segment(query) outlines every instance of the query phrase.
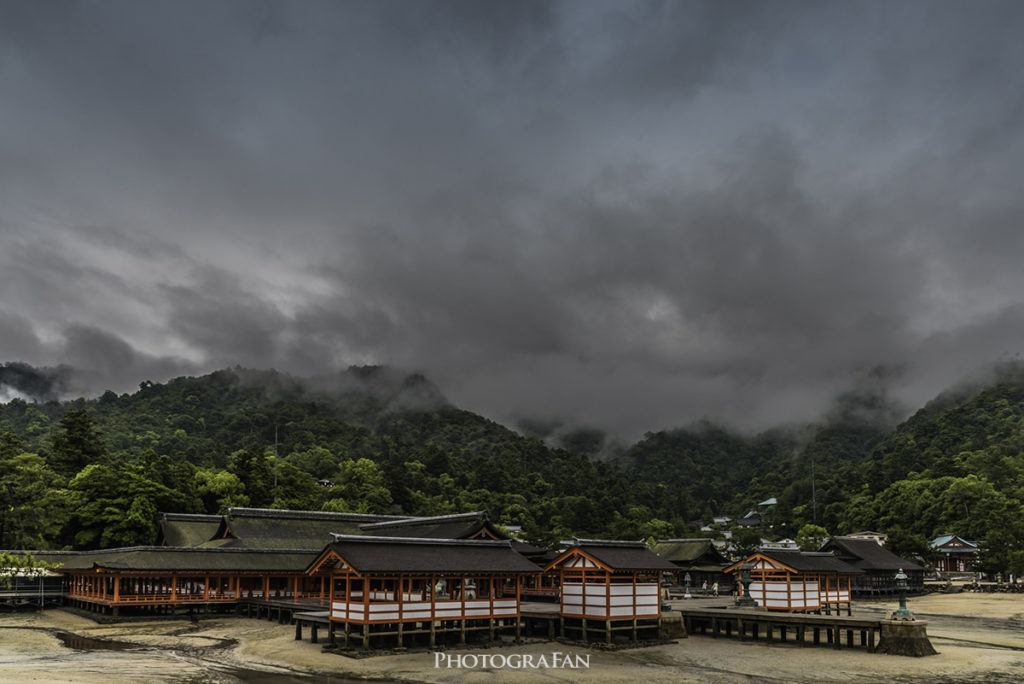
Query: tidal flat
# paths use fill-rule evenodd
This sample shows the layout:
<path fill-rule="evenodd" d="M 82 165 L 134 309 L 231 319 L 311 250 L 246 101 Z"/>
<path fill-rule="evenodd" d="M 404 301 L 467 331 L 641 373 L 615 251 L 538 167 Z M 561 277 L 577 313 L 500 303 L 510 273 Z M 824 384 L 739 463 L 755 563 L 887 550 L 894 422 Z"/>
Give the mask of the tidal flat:
<path fill-rule="evenodd" d="M 571 644 L 536 642 L 488 648 L 450 649 L 446 654 L 533 654 L 536 661 L 553 651 L 590 655 L 588 669 L 455 669 L 437 665 L 433 653 L 422 651 L 355 659 L 323 650 L 321 645 L 294 640 L 294 627 L 269 621 L 236 617 L 210 617 L 194 623 L 186 619 L 157 620 L 101 624 L 80 613 L 59 609 L 33 613 L 10 613 L 0 616 L 0 683 L 51 682 L 111 683 L 152 682 L 287 684 L 293 682 L 345 684 L 355 681 L 412 682 L 638 682 L 806 682 L 1005 683 L 1024 681 L 1024 594 L 938 594 L 912 599 L 909 608 L 928 623 L 928 632 L 939 656 L 916 658 L 871 654 L 862 649 L 841 649 L 694 636 L 664 645 L 613 651 L 591 650 Z M 855 602 L 854 614 L 882 615 L 896 606 L 890 602 Z"/>

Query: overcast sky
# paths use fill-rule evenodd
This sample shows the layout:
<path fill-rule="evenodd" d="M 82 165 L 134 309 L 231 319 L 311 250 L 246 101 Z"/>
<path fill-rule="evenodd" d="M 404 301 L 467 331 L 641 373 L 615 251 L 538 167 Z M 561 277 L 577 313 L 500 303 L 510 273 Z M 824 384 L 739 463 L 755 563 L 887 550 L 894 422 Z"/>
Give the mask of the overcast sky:
<path fill-rule="evenodd" d="M 80 389 L 96 392 L 238 364 L 308 375 L 371 362 L 426 373 L 454 403 L 512 425 L 521 417 L 561 419 L 633 436 L 706 418 L 750 428 L 820 417 L 836 394 L 882 376 L 895 398 L 913 409 L 953 382 L 1024 349 L 1024 2 L 670 2 L 382 1 L 0 1 L 0 360 L 75 367 Z"/>

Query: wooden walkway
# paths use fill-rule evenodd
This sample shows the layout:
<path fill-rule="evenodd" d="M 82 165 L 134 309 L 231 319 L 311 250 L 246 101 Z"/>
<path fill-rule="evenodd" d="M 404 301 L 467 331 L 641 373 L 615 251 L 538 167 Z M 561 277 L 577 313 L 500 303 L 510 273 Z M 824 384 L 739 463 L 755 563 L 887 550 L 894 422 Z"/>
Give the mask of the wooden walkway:
<path fill-rule="evenodd" d="M 433 646 L 434 637 L 447 633 L 457 634 L 460 643 L 465 643 L 467 631 L 484 631 L 492 642 L 496 632 L 513 631 L 517 637 L 521 634 L 548 639 L 571 638 L 583 641 L 611 641 L 616 634 L 636 643 L 642 634 L 655 636 L 667 629 L 669 634 L 738 638 L 742 640 L 831 646 L 835 648 L 864 646 L 869 652 L 874 652 L 881 630 L 879 617 L 869 618 L 850 615 L 825 615 L 733 608 L 730 598 L 672 601 L 659 620 L 609 620 L 569 618 L 560 615 L 560 604 L 540 601 L 522 601 L 519 618 L 452 623 L 428 623 L 418 626 L 410 624 L 372 632 L 342 623 L 330 623 L 326 599 L 245 597 L 237 599 L 233 609 L 242 615 L 296 624 L 296 640 L 303 639 L 303 627 L 308 627 L 312 643 L 318 643 L 321 630 L 327 630 L 330 642 L 335 643 L 335 631 L 341 633 L 346 644 L 354 637 L 368 649 L 370 638 L 395 637 L 398 644 L 403 646 L 403 637 L 427 634 Z"/>
<path fill-rule="evenodd" d="M 63 601 L 64 591 L 61 577 L 46 577 L 39 579 L 33 579 L 16 576 L 12 580 L 10 586 L 4 587 L 0 586 L 0 608 L 19 609 L 29 607 L 42 608 L 61 605 Z"/>
<path fill-rule="evenodd" d="M 522 602 L 519 617 L 476 620 L 448 621 L 424 621 L 420 623 L 398 623 L 394 625 L 374 625 L 372 632 L 367 626 L 330 621 L 328 610 L 297 610 L 290 615 L 295 624 L 295 640 L 303 639 L 303 628 L 308 628 L 311 643 L 318 643 L 321 630 L 326 630 L 330 643 L 335 643 L 338 636 L 346 646 L 353 640 L 368 649 L 371 638 L 379 643 L 381 636 L 393 640 L 400 646 L 406 645 L 405 639 L 415 639 L 417 635 L 428 635 L 431 648 L 445 634 L 457 636 L 460 645 L 466 642 L 467 632 L 486 632 L 487 642 L 494 642 L 497 633 L 515 634 L 516 639 L 523 635 L 550 639 L 573 637 L 583 642 L 600 641 L 611 642 L 614 634 L 621 634 L 635 643 L 641 635 L 657 638 L 661 631 L 662 619 L 625 619 L 621 620 L 585 619 L 561 616 L 559 605 L 546 602 Z M 265 610 L 269 618 L 272 606 L 265 606 L 258 614 Z M 679 624 L 679 617 L 666 616 L 669 620 Z"/>
<path fill-rule="evenodd" d="M 713 638 L 737 636 L 740 640 L 763 640 L 767 642 L 795 642 L 802 646 L 827 644 L 837 649 L 842 648 L 845 634 L 846 647 L 864 646 L 869 652 L 874 652 L 881 627 L 880 619 L 846 615 L 821 615 L 810 613 L 789 613 L 720 606 L 692 607 L 680 608 L 687 633 L 709 635 Z M 860 644 L 855 643 L 858 633 Z"/>

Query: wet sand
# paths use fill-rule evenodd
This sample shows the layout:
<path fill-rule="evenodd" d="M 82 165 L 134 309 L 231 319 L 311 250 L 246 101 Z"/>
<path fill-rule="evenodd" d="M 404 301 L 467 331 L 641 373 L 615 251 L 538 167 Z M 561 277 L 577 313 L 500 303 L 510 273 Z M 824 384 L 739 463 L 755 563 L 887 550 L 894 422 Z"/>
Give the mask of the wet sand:
<path fill-rule="evenodd" d="M 184 619 L 100 625 L 78 614 L 63 610 L 0 615 L 0 682 L 170 682 L 223 683 L 244 681 L 280 684 L 287 682 L 327 682 L 339 684 L 356 678 L 395 682 L 645 682 L 651 684 L 674 682 L 940 682 L 1024 682 L 1024 595 L 981 594 L 931 595 L 909 601 L 911 610 L 928 622 L 928 632 L 939 655 L 921 659 L 873 654 L 860 649 L 836 649 L 696 636 L 665 645 L 615 651 L 590 650 L 560 643 L 538 643 L 449 650 L 448 655 L 549 655 L 554 651 L 590 657 L 590 669 L 481 670 L 435 667 L 435 655 L 425 652 L 354 659 L 321 650 L 321 645 L 294 641 L 294 627 L 261 620 L 230 617 L 203 619 L 197 626 Z M 128 650 L 77 650 L 64 645 L 56 631 L 135 644 Z M 880 615 L 896 606 L 893 602 L 855 604 L 854 614 Z"/>

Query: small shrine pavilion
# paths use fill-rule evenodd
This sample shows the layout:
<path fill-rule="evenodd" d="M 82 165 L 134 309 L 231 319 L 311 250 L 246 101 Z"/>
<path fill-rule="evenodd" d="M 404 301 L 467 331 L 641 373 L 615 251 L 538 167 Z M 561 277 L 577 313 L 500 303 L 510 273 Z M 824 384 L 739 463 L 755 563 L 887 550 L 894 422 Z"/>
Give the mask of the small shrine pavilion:
<path fill-rule="evenodd" d="M 747 568 L 750 572 L 750 596 L 761 606 L 769 610 L 786 611 L 831 611 L 831 606 L 835 605 L 837 613 L 844 604 L 850 613 L 852 580 L 863 572 L 842 561 L 830 552 L 806 552 L 775 549 L 762 549 L 747 558 L 726 568 L 725 572 L 735 574 L 742 593 L 741 574 Z"/>
<path fill-rule="evenodd" d="M 909 592 L 914 593 L 923 591 L 925 568 L 914 562 L 900 557 L 871 540 L 841 536 L 833 536 L 822 547 L 821 551 L 834 552 L 837 557 L 861 571 L 854 579 L 852 590 L 855 596 L 894 595 L 899 591 L 895 577 L 898 570 L 903 569 L 908 577 L 907 588 Z"/>
<path fill-rule="evenodd" d="M 937 571 L 950 573 L 968 573 L 974 571 L 979 554 L 979 546 L 977 542 L 967 540 L 955 534 L 946 534 L 938 537 L 931 541 L 929 545 L 933 550 L 941 554 L 935 565 Z"/>
<path fill-rule="evenodd" d="M 720 593 L 732 592 L 733 577 L 723 571 L 730 563 L 714 545 L 713 540 L 706 538 L 689 538 L 687 539 L 667 539 L 658 541 L 652 549 L 654 553 L 676 566 L 676 583 L 684 584 L 685 575 L 690 574 L 691 586 L 700 588 L 706 583 L 709 588 L 718 583 Z"/>
<path fill-rule="evenodd" d="M 133 547 L 93 551 L 54 553 L 60 564 L 58 571 L 65 576 L 66 598 L 73 602 L 115 614 L 123 607 L 169 608 L 236 603 L 241 598 L 321 599 L 328 589 L 325 577 L 308 577 L 304 571 L 312 554 L 302 550 L 282 550 L 207 548 L 174 548 L 157 546 L 153 547 Z"/>
<path fill-rule="evenodd" d="M 475 540 L 349 535 L 338 534 L 305 570 L 311 576 L 325 575 L 329 577 L 329 621 L 342 624 L 347 642 L 352 625 L 360 628 L 356 635 L 368 649 L 374 637 L 395 636 L 401 646 L 404 638 L 428 635 L 429 645 L 434 646 L 438 633 L 458 633 L 460 642 L 464 642 L 468 630 L 487 630 L 492 639 L 496 629 L 519 628 L 520 588 L 524 576 L 537 573 L 537 566 L 515 551 L 508 540 Z"/>
<path fill-rule="evenodd" d="M 588 621 L 600 621 L 596 629 L 604 633 L 606 641 L 611 641 L 612 630 L 629 628 L 636 640 L 637 620 L 653 620 L 655 625 L 661 616 L 660 583 L 662 573 L 674 573 L 678 567 L 649 551 L 643 542 L 578 539 L 574 539 L 566 550 L 545 568 L 546 573 L 558 572 L 560 581 L 560 612 L 563 617 L 562 629 L 576 629 L 576 618 L 584 641 L 593 625 L 588 626 Z M 629 624 L 614 626 L 614 621 L 629 621 Z"/>

